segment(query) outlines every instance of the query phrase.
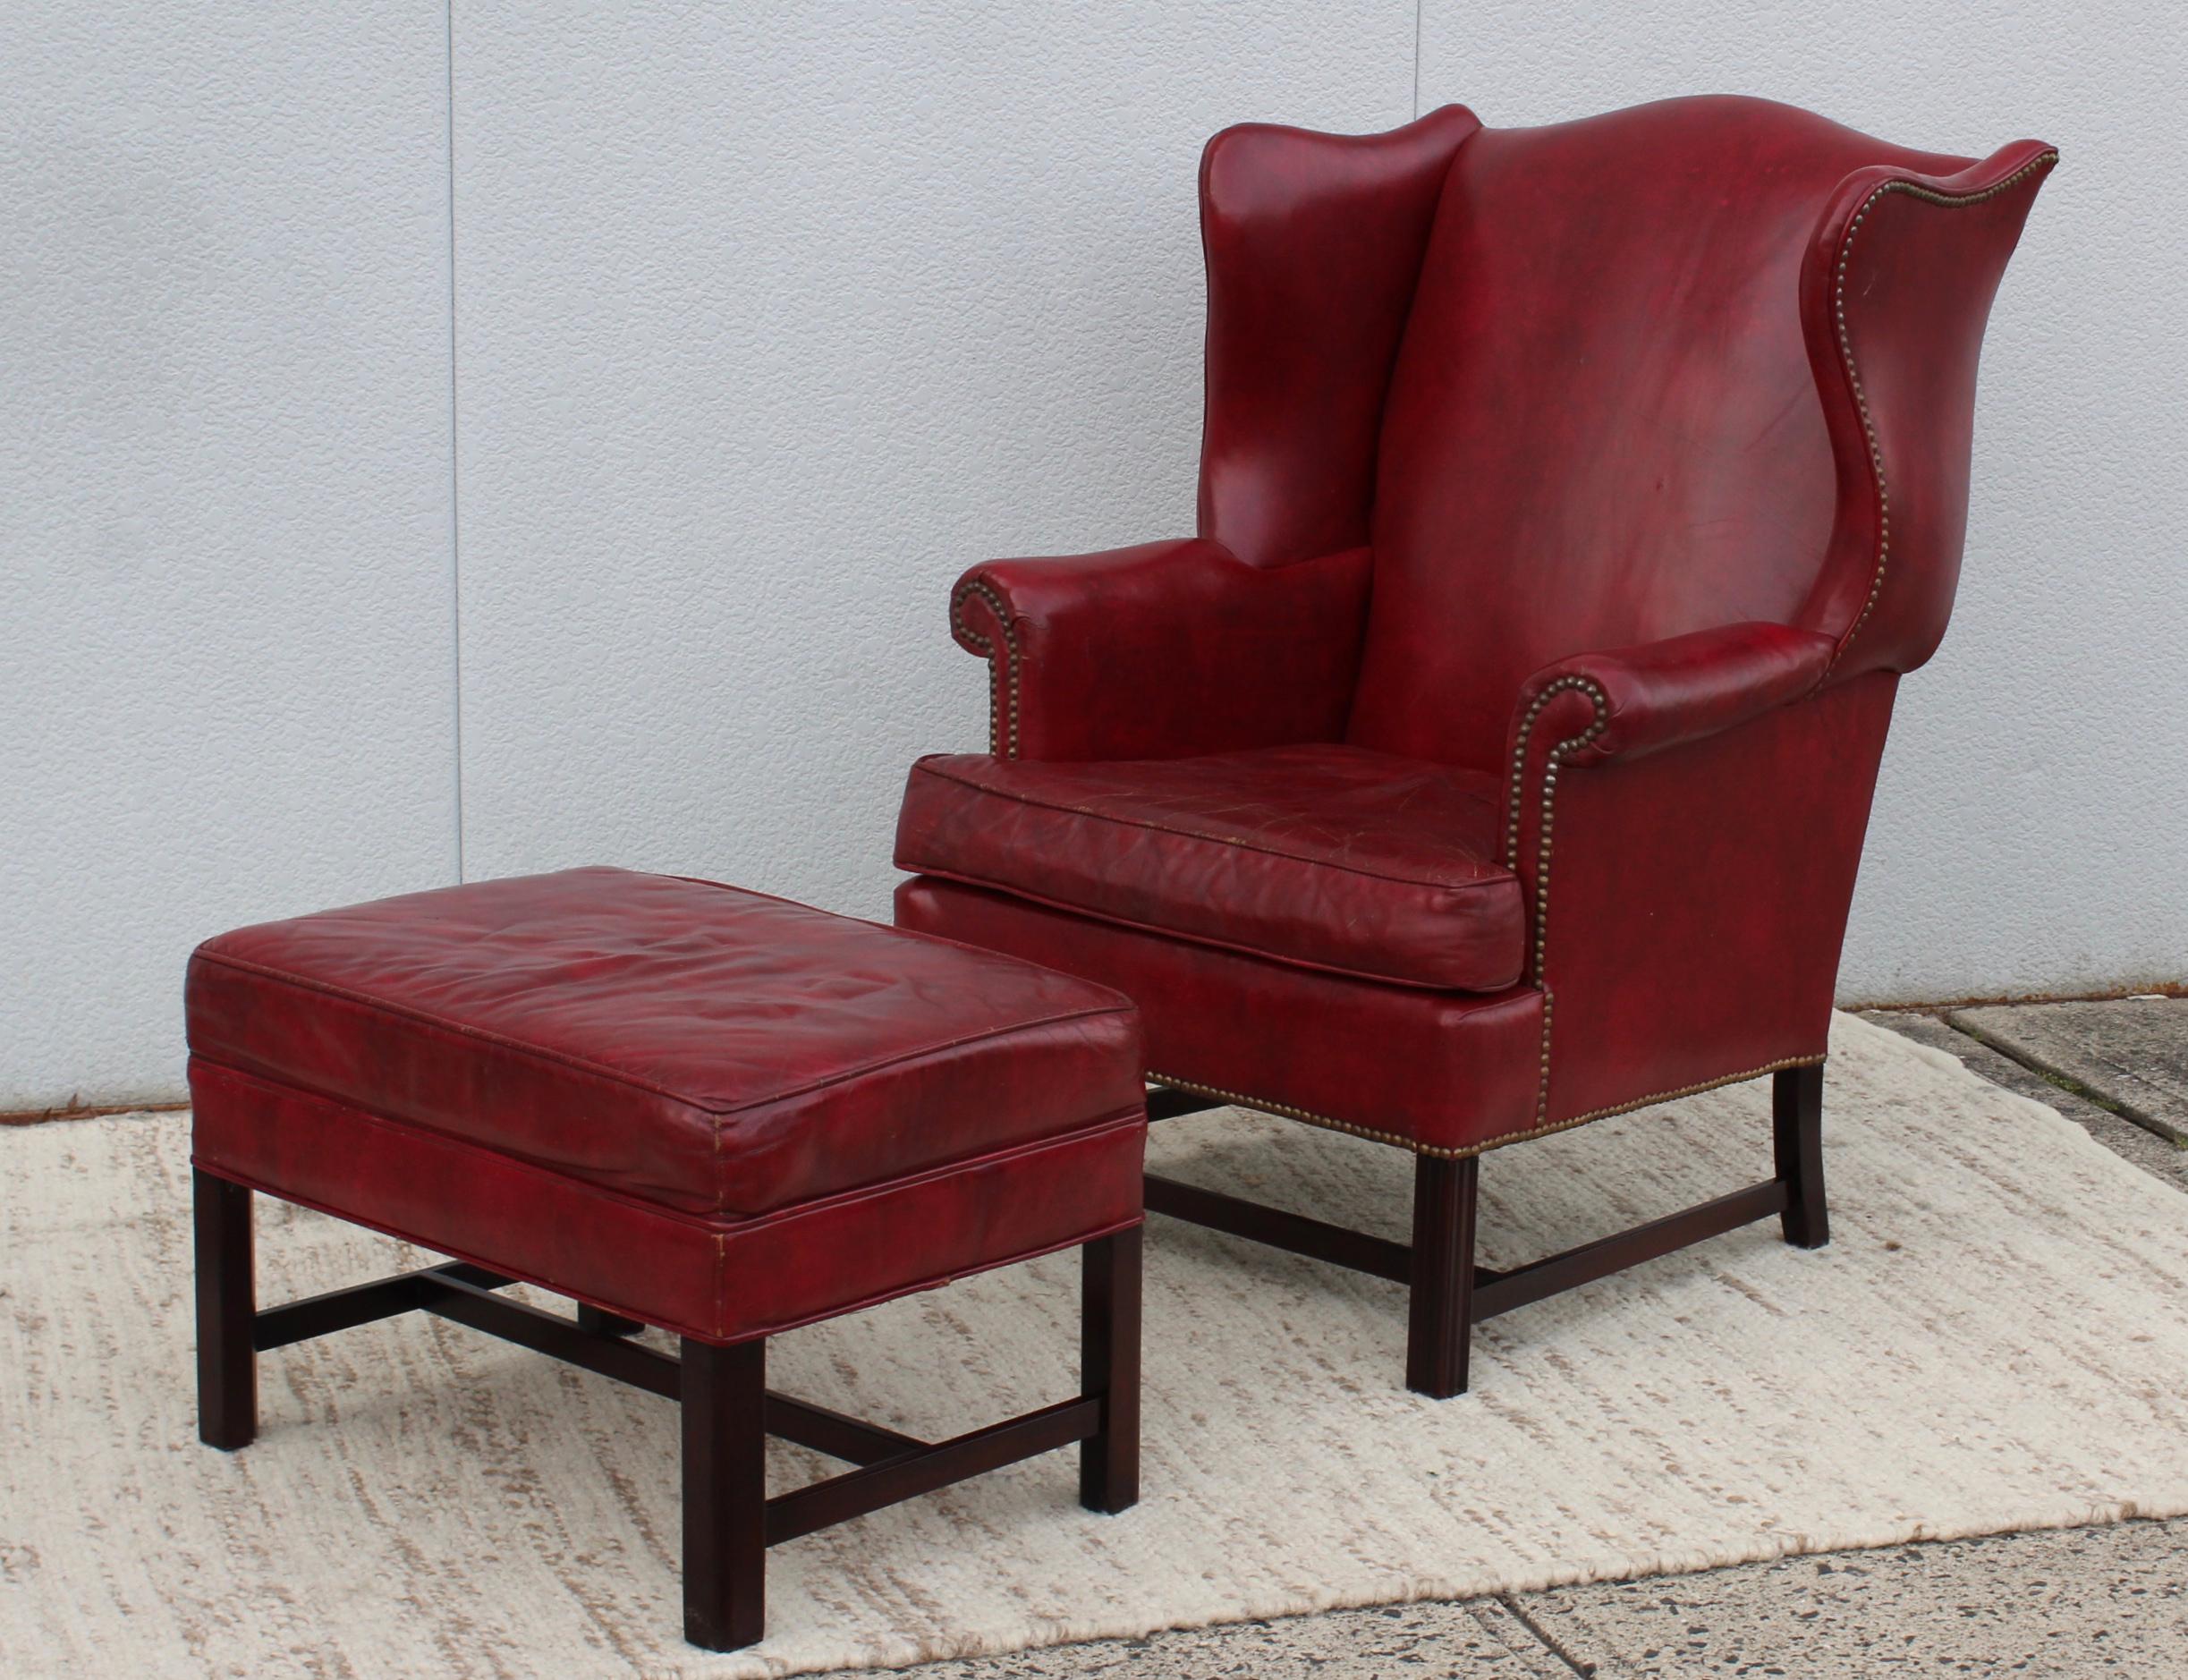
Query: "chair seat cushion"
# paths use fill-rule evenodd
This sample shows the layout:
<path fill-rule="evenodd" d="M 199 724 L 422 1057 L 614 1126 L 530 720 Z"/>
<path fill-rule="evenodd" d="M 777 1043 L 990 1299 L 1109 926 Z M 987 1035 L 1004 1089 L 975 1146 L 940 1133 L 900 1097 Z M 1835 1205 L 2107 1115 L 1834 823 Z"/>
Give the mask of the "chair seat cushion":
<path fill-rule="evenodd" d="M 963 881 L 1105 920 L 1319 969 L 1405 985 L 1471 991 L 1501 991 L 1522 975 L 1526 919 L 1518 879 L 1497 860 L 1501 792 L 1495 776 L 1337 744 L 1306 744 L 1200 758 L 1100 763 L 1008 760 L 983 755 L 931 755 L 914 765 L 900 820 L 895 860 L 901 869 Z"/>
<path fill-rule="evenodd" d="M 487 1149 L 649 1204 L 712 1217 L 752 1216 L 1012 1150 L 1137 1115 L 1144 1097 L 1133 1007 L 1117 993 L 1016 960 L 710 883 L 602 868 L 455 887 L 242 929 L 201 946 L 190 963 L 186 1008 L 194 1074 L 220 1069 Z"/>

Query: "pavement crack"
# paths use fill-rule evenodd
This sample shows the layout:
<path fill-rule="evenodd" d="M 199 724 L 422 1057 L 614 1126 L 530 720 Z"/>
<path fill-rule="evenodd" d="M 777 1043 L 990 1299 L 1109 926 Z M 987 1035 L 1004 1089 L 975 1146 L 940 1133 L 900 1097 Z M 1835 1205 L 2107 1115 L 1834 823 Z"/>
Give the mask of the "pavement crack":
<path fill-rule="evenodd" d="M 1940 1017 L 1946 1026 L 2024 1067 L 2050 1084 L 2106 1111 L 2152 1131 L 2158 1130 L 2134 1111 L 2097 1088 L 2047 1065 L 2015 1046 L 1964 1023 L 1948 1014 Z"/>
<path fill-rule="evenodd" d="M 1593 1676 L 1596 1672 L 1595 1666 L 1575 1658 L 1528 1612 L 1514 1594 L 1497 1594 L 1495 1599 L 1549 1651 L 1560 1660 L 1577 1676 Z"/>

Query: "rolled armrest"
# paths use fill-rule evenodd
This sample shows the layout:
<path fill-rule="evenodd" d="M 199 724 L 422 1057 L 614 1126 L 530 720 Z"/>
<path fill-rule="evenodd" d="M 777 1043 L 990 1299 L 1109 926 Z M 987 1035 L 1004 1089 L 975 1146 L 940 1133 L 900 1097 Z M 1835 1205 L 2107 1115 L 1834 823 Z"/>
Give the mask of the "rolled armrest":
<path fill-rule="evenodd" d="M 1562 773 L 1538 751 L 1519 811 L 1516 865 L 1530 904 L 1530 980 L 1543 992 L 1544 1039 L 1537 1125 L 1553 1126 L 1820 1058 L 1826 1050 L 1835 974 L 1896 676 L 1872 672 L 1811 692 L 1666 751 Z"/>
<path fill-rule="evenodd" d="M 971 568 L 954 587 L 950 615 L 956 641 L 992 663 L 991 751 L 1000 757 L 1079 760 L 1177 757 L 1340 737 L 1350 701 L 1363 632 L 1371 557 L 1364 547 L 1281 565 L 1251 565 L 1214 541 L 1192 538 L 1064 558 L 997 560 Z"/>
<path fill-rule="evenodd" d="M 1513 746 L 1514 765 L 1544 736 L 1552 741 L 1561 764 L 1583 765 L 1640 756 L 1730 728 L 1815 689 L 1828 668 L 1836 643 L 1819 632 L 1765 623 L 1746 623 L 1700 632 L 1634 647 L 1576 656 L 1547 666 L 1524 683 L 1514 717 Z"/>

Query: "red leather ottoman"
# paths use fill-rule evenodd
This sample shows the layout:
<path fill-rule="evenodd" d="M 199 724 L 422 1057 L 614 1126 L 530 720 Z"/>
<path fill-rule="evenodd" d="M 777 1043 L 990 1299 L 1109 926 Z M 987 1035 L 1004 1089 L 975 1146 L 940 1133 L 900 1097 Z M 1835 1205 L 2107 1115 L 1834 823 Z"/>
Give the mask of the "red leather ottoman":
<path fill-rule="evenodd" d="M 685 1635 L 709 1649 L 734 1649 L 761 1637 L 765 1547 L 1033 1455 L 1080 1442 L 1081 1503 L 1115 1513 L 1137 1498 L 1141 1184 L 1146 1116 L 1137 1016 L 1121 995 L 1020 961 L 704 881 L 590 869 L 453 887 L 237 930 L 199 946 L 188 972 L 201 1438 L 232 1451 L 254 1438 L 256 1353 L 416 1309 L 449 1318 L 683 1402 Z M 1082 1394 L 1041 1410 L 932 1445 L 765 1390 L 768 1335 L 1071 1245 L 1084 1249 Z M 250 1210 L 255 1189 L 460 1257 L 456 1262 L 260 1311 L 253 1297 Z M 767 1432 L 846 1460 L 856 1469 L 770 1500 L 762 1476 Z M 574 1319 L 520 1304 L 495 1293 L 522 1280 L 577 1301 Z M 682 1337 L 680 1360 L 623 1337 L 644 1324 Z"/>

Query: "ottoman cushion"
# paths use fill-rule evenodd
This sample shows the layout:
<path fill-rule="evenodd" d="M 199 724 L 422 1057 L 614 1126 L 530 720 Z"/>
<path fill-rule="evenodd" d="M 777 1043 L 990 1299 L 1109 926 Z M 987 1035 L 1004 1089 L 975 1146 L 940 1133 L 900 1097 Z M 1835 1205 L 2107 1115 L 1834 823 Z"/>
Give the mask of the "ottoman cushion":
<path fill-rule="evenodd" d="M 188 981 L 193 1164 L 218 1177 L 327 1211 L 622 1315 L 717 1345 L 768 1334 L 1137 1226 L 1146 1120 L 1137 1016 L 1122 996 L 1022 962 L 706 882 L 594 869 L 458 887 L 245 929 L 210 941 L 192 957 Z"/>
<path fill-rule="evenodd" d="M 186 1005 L 192 1060 L 454 1139 L 666 1208 L 704 1215 L 755 1216 L 1075 1131 L 1136 1111 L 1143 1100 L 1136 1022 L 1128 1000 L 1107 989 L 1014 960 L 713 883 L 598 868 L 455 887 L 246 929 L 208 941 L 191 959 Z"/>

